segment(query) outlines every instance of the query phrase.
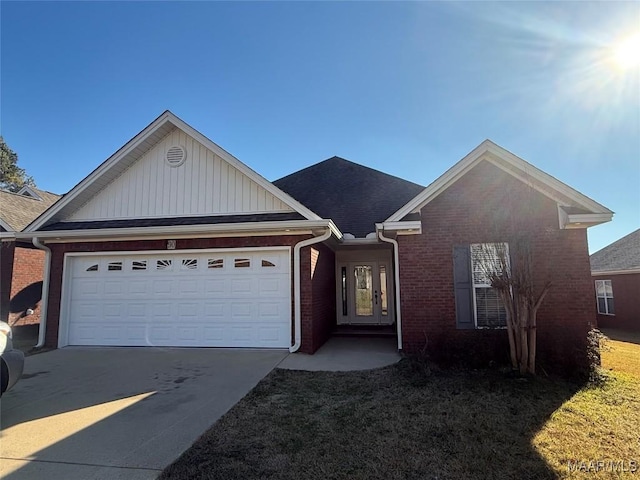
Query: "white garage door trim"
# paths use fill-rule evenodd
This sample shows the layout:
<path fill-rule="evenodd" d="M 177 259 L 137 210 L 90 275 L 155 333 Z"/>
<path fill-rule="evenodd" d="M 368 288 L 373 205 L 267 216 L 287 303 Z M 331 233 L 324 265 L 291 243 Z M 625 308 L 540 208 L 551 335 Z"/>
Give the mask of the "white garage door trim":
<path fill-rule="evenodd" d="M 193 249 L 130 251 L 70 252 L 64 255 L 60 320 L 58 342 L 59 347 L 70 345 L 99 345 L 94 341 L 78 341 L 78 329 L 72 329 L 71 316 L 78 316 L 78 308 L 85 308 L 86 312 L 89 304 L 79 305 L 78 287 L 74 295 L 72 287 L 75 278 L 87 275 L 85 268 L 79 275 L 80 263 L 92 262 L 92 256 L 101 264 L 101 272 L 97 279 L 105 278 L 104 266 L 109 264 L 110 256 L 116 263 L 123 259 L 122 268 L 125 272 L 115 271 L 113 279 L 117 277 L 125 282 L 133 280 L 135 272 L 125 273 L 134 268 L 133 262 L 144 258 L 151 259 L 158 256 L 173 257 L 190 255 L 199 260 L 214 261 L 208 257 L 218 255 L 226 260 L 221 268 L 198 261 L 196 267 L 185 264 L 185 259 L 178 265 L 173 265 L 167 279 L 171 278 L 179 284 L 181 292 L 178 296 L 176 290 L 164 301 L 165 307 L 176 309 L 174 305 L 182 300 L 181 306 L 185 308 L 174 311 L 172 315 L 181 317 L 190 307 L 197 308 L 197 300 L 203 302 L 210 299 L 208 313 L 211 313 L 218 295 L 218 305 L 226 305 L 222 300 L 229 299 L 230 284 L 241 285 L 245 279 L 244 285 L 253 284 L 251 293 L 247 290 L 233 294 L 233 300 L 238 295 L 246 299 L 246 303 L 232 303 L 245 311 L 246 323 L 240 325 L 246 333 L 230 340 L 227 332 L 224 340 L 219 336 L 213 335 L 207 339 L 199 338 L 195 341 L 190 341 L 187 332 L 193 325 L 182 322 L 184 329 L 180 330 L 181 321 L 165 322 L 163 326 L 171 325 L 172 331 L 154 328 L 161 323 L 149 322 L 150 314 L 155 320 L 158 311 L 165 313 L 158 307 L 153 315 L 147 311 L 139 317 L 141 324 L 131 323 L 131 329 L 146 327 L 145 340 L 144 345 L 173 346 L 263 347 L 286 348 L 290 346 L 291 336 L 291 247 L 248 247 L 241 248 Z M 260 308 L 259 318 L 264 313 L 266 319 L 271 316 L 269 328 L 260 328 L 262 324 L 256 321 L 255 308 Z M 150 284 L 152 278 L 159 278 L 154 260 L 153 271 L 143 271 L 136 280 L 146 277 Z M 266 290 L 258 292 L 262 283 L 259 279 L 271 281 L 272 285 L 265 285 L 268 290 L 274 283 L 279 285 L 277 291 Z M 209 288 L 214 284 L 226 291 L 210 290 L 203 292 L 205 282 L 214 278 L 210 275 L 217 276 L 216 282 L 208 282 Z M 242 262 L 236 265 L 234 260 L 242 260 L 242 252 L 252 259 L 248 268 L 244 268 Z M 195 290 L 184 293 L 183 286 L 188 283 L 200 289 L 198 294 Z M 129 309 L 139 307 L 141 303 L 127 297 L 126 301 L 137 305 L 129 305 Z M 122 344 L 132 346 L 137 343 L 135 335 Z M 209 327 L 217 325 L 199 320 L 195 323 Z M 248 311 L 253 300 L 253 320 L 249 319 Z M 263 337 L 256 338 L 258 329 L 267 334 Z M 116 340 L 112 339 L 101 345 L 113 345 Z M 277 264 L 275 269 L 270 264 L 269 257 Z M 225 316 L 229 314 L 228 307 L 224 306 Z M 270 299 L 265 302 L 260 302 L 260 293 L 263 299 Z M 118 302 L 114 301 L 111 307 L 117 307 Z M 193 301 L 189 303 L 189 294 L 193 296 Z M 145 325 L 142 319 L 145 314 L 147 319 Z M 266 263 L 262 262 L 261 255 L 265 256 Z M 103 312 L 97 314 L 101 318 L 105 316 Z M 213 328 L 208 328 L 209 333 L 213 333 Z M 213 315 L 218 315 L 214 308 Z M 222 333 L 218 327 L 218 334 Z"/>

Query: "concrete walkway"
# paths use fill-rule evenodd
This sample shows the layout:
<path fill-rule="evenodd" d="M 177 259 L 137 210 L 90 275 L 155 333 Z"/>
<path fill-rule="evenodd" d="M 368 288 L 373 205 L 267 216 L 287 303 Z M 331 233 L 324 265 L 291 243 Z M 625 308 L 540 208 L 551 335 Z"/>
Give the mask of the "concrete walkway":
<path fill-rule="evenodd" d="M 398 362 L 401 357 L 398 351 L 396 338 L 345 337 L 332 337 L 313 355 L 301 353 L 290 354 L 279 364 L 278 368 L 297 370 L 320 371 L 342 371 L 365 370 L 383 367 Z"/>

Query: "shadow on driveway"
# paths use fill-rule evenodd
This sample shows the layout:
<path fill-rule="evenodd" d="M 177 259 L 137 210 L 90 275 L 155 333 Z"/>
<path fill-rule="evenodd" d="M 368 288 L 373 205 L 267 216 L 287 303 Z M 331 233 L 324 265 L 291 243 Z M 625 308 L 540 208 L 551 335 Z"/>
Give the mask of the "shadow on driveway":
<path fill-rule="evenodd" d="M 126 348 L 65 348 L 27 358 L 24 376 L 12 391 L 3 397 L 1 410 L 2 444 L 0 477 L 12 480 L 31 478 L 155 478 L 161 470 L 187 448 L 212 424 L 247 393 L 288 354 L 280 350 Z"/>

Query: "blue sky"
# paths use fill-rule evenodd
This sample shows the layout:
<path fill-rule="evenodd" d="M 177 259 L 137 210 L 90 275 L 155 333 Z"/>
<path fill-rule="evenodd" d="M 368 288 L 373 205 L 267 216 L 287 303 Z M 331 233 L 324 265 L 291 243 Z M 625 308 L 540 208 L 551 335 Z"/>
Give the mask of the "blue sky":
<path fill-rule="evenodd" d="M 271 181 L 335 154 L 426 186 L 485 139 L 490 139 L 616 212 L 613 222 L 589 229 L 591 253 L 640 227 L 640 67 L 618 70 L 610 60 L 612 47 L 624 37 L 640 31 L 640 2 L 409 2 L 405 3 L 217 2 L 1 2 L 0 132 L 40 188 L 63 194 L 167 108 Z"/>

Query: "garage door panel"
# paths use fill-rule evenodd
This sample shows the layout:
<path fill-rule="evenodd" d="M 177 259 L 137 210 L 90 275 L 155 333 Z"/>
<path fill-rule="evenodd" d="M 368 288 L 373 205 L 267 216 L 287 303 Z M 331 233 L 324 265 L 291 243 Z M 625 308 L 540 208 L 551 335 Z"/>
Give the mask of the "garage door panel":
<path fill-rule="evenodd" d="M 121 280 L 115 280 L 111 279 L 104 282 L 103 287 L 103 295 L 108 297 L 109 296 L 121 297 L 126 291 L 124 287 L 126 282 L 124 282 Z"/>
<path fill-rule="evenodd" d="M 171 295 L 172 293 L 173 282 L 169 279 L 151 279 L 152 289 L 152 293 L 156 296 L 160 296 Z"/>
<path fill-rule="evenodd" d="M 225 279 L 208 279 L 204 281 L 204 294 L 211 296 L 221 296 L 225 295 Z"/>
<path fill-rule="evenodd" d="M 132 296 L 139 296 L 144 297 L 148 296 L 149 292 L 149 287 L 148 289 L 149 284 L 146 279 L 136 279 L 132 280 L 128 280 L 128 293 Z"/>
<path fill-rule="evenodd" d="M 85 345 L 260 347 L 288 347 L 291 338 L 290 277 L 289 271 L 290 259 L 288 251 L 241 251 L 205 252 L 196 251 L 180 253 L 106 255 L 89 258 L 80 257 L 72 258 L 68 265 L 71 271 L 69 302 L 67 306 L 68 344 Z"/>
<path fill-rule="evenodd" d="M 95 280 L 87 280 L 83 279 L 83 281 L 76 282 L 72 291 L 71 298 L 77 297 L 84 298 L 99 298 L 101 295 L 101 291 L 102 283 Z"/>

